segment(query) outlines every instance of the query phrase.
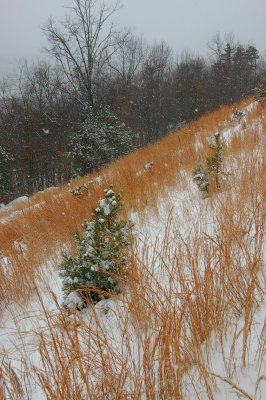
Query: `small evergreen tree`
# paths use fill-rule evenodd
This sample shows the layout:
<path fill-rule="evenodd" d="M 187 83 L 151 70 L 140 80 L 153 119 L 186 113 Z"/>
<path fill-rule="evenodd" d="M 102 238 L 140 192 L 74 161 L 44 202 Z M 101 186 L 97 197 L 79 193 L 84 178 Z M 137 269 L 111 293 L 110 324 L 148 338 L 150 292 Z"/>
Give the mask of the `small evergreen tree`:
<path fill-rule="evenodd" d="M 200 191 L 206 195 L 208 194 L 209 190 L 209 181 L 208 174 L 206 169 L 200 165 L 193 170 L 193 180 L 197 185 Z"/>
<path fill-rule="evenodd" d="M 65 298 L 63 304 L 67 308 L 77 307 L 80 308 L 86 307 L 88 302 L 97 302 L 103 298 L 109 296 L 113 293 L 120 293 L 120 287 L 119 280 L 122 276 L 129 261 L 129 238 L 132 226 L 129 222 L 122 220 L 119 215 L 122 207 L 122 196 L 120 192 L 115 192 L 111 186 L 104 191 L 105 197 L 100 199 L 97 206 L 92 213 L 92 219 L 83 223 L 84 236 L 75 235 L 77 247 L 77 251 L 75 255 L 63 254 L 63 261 L 60 267 L 60 275 L 63 280 L 63 290 Z"/>
<path fill-rule="evenodd" d="M 234 109 L 233 112 L 233 116 L 232 114 L 233 120 L 234 120 L 238 122 L 239 124 L 245 115 L 245 113 L 240 109 Z"/>
<path fill-rule="evenodd" d="M 115 160 L 121 155 L 127 154 L 133 149 L 131 135 L 131 131 L 126 127 L 125 123 L 121 122 L 113 111 L 107 106 L 100 108 L 98 115 L 98 118 L 103 131 L 104 131 L 106 139 L 108 146 L 110 159 L 107 161 Z"/>
<path fill-rule="evenodd" d="M 219 133 L 215 134 L 209 146 L 214 152 L 213 156 L 210 156 L 206 158 L 207 169 L 209 176 L 213 176 L 214 178 L 215 183 L 215 187 L 218 191 L 221 187 L 221 178 L 222 172 L 221 168 L 223 159 L 222 156 L 222 146 L 221 135 L 222 134 Z"/>
<path fill-rule="evenodd" d="M 72 136 L 70 144 L 72 154 L 76 162 L 77 170 L 79 174 L 85 174 L 102 165 L 116 159 L 121 155 L 127 154 L 132 148 L 131 132 L 116 116 L 109 107 L 101 107 L 97 113 L 91 106 L 86 105 L 81 112 L 81 118 L 79 130 Z"/>
<path fill-rule="evenodd" d="M 255 92 L 254 99 L 262 102 L 266 100 L 266 80 L 263 80 L 254 90 Z"/>
<path fill-rule="evenodd" d="M 97 114 L 90 105 L 85 105 L 81 112 L 81 113 L 79 130 L 71 137 L 70 146 L 72 156 L 73 155 L 75 162 L 75 168 L 80 175 L 83 175 L 100 166 L 105 157 L 108 152 L 108 148 L 104 132 L 101 128 Z"/>
<path fill-rule="evenodd" d="M 214 150 L 214 155 L 206 157 L 206 167 L 200 166 L 196 167 L 192 173 L 194 182 L 196 183 L 199 189 L 204 195 L 205 197 L 208 196 L 211 189 L 215 191 L 220 190 L 221 186 L 222 171 L 221 169 L 223 160 L 222 155 L 222 147 L 221 134 L 217 132 L 213 137 L 209 145 L 210 149 Z"/>

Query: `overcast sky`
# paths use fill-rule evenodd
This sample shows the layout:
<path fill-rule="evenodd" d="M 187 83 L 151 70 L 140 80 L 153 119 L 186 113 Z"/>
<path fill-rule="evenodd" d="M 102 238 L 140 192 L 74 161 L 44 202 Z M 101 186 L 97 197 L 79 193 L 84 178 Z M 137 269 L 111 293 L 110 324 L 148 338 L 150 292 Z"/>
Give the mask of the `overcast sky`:
<path fill-rule="evenodd" d="M 195 53 L 205 55 L 207 51 L 206 43 L 219 31 L 222 36 L 226 33 L 234 33 L 236 39 L 240 40 L 244 44 L 254 44 L 263 55 L 266 50 L 266 0 L 123 0 L 124 7 L 116 15 L 116 19 L 121 25 L 134 28 L 136 33 L 141 34 L 150 43 L 158 42 L 164 40 L 171 46 L 176 53 L 180 53 L 183 49 L 188 49 Z M 63 6 L 71 4 L 72 0 L 0 0 L 0 75 L 10 72 L 19 59 L 27 58 L 29 59 L 45 57 L 41 49 L 45 44 L 45 39 L 40 29 L 50 15 L 57 20 L 62 20 L 67 11 Z"/>

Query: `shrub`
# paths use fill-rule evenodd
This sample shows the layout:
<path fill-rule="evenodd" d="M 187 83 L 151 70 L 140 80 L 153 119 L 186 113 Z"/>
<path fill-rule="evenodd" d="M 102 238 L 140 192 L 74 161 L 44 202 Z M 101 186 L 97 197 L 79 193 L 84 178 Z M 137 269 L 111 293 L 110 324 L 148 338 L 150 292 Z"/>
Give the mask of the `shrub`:
<path fill-rule="evenodd" d="M 233 120 L 238 122 L 239 124 L 245 115 L 245 113 L 240 109 L 235 109 L 233 110 L 233 114 L 232 116 Z"/>
<path fill-rule="evenodd" d="M 75 168 L 80 175 L 83 175 L 107 163 L 116 159 L 120 156 L 129 153 L 132 149 L 132 133 L 118 118 L 114 112 L 108 107 L 102 107 L 97 111 L 87 104 L 81 112 L 81 117 L 79 129 L 72 137 L 70 143 L 70 151 L 75 161 Z"/>
<path fill-rule="evenodd" d="M 193 180 L 197 185 L 199 189 L 204 195 L 204 198 L 208 196 L 211 190 L 215 191 L 219 191 L 221 188 L 221 180 L 223 175 L 222 168 L 222 164 L 223 160 L 222 155 L 222 148 L 221 135 L 222 134 L 218 133 L 213 136 L 209 146 L 214 152 L 213 156 L 206 157 L 206 166 L 204 167 L 200 165 L 193 170 Z"/>
<path fill-rule="evenodd" d="M 67 309 L 76 308 L 80 309 L 92 302 L 96 303 L 103 298 L 108 297 L 113 293 L 121 292 L 120 281 L 124 276 L 125 270 L 129 262 L 129 238 L 132 227 L 131 223 L 121 219 L 119 215 L 122 207 L 122 194 L 113 190 L 112 185 L 109 188 L 104 190 L 104 197 L 98 201 L 98 206 L 92 211 L 92 219 L 84 222 L 83 226 L 84 232 L 83 236 L 76 234 L 75 238 L 77 246 L 77 250 L 75 255 L 63 254 L 63 261 L 60 267 L 60 275 L 63 280 L 63 286 L 64 298 L 63 304 Z"/>
<path fill-rule="evenodd" d="M 209 191 L 209 180 L 207 171 L 201 165 L 197 167 L 196 167 L 193 172 L 193 179 L 194 181 L 197 185 L 200 191 L 207 194 Z"/>

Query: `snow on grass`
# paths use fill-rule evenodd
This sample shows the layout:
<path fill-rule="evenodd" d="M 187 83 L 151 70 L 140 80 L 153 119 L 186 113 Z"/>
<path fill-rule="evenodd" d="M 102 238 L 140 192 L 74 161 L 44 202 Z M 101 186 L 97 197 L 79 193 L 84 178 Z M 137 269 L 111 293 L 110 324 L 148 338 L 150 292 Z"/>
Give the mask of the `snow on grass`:
<path fill-rule="evenodd" d="M 266 295 L 263 302 L 256 312 L 253 321 L 249 335 L 248 352 L 246 356 L 246 366 L 243 368 L 243 352 L 244 330 L 245 321 L 243 316 L 239 318 L 238 322 L 229 328 L 226 337 L 221 341 L 213 332 L 210 346 L 212 349 L 208 364 L 212 366 L 211 375 L 216 378 L 216 383 L 215 400 L 235 400 L 242 398 L 256 400 L 264 400 L 266 392 L 266 378 L 265 374 L 266 368 L 265 350 L 266 330 Z M 186 378 L 187 384 L 184 394 L 187 400 L 194 400 L 196 391 L 200 392 L 200 400 L 210 399 L 206 390 L 204 391 L 200 382 L 201 380 L 198 369 L 193 367 Z M 189 383 L 193 376 L 194 385 L 193 389 Z M 206 352 L 205 346 L 202 346 L 202 353 Z"/>
<path fill-rule="evenodd" d="M 9 362 L 19 378 L 23 381 L 26 366 L 32 371 L 24 387 L 29 386 L 29 398 L 41 400 L 49 397 L 37 380 L 37 375 L 42 373 L 46 362 L 47 373 L 51 375 L 51 385 L 56 387 L 52 372 L 56 373 L 48 362 L 52 361 L 57 369 L 63 368 L 61 363 L 69 362 L 70 368 L 77 368 L 76 379 L 82 390 L 86 394 L 86 384 L 92 385 L 97 393 L 97 386 L 103 377 L 120 376 L 125 372 L 124 393 L 132 393 L 139 384 L 139 399 L 149 399 L 149 393 L 143 389 L 147 383 L 147 370 L 151 371 L 153 391 L 160 390 L 159 378 L 160 362 L 165 363 L 169 362 L 173 371 L 183 379 L 182 394 L 185 399 L 210 399 L 204 384 L 202 370 L 208 368 L 208 374 L 215 379 L 213 390 L 215 400 L 225 399 L 232 400 L 242 397 L 257 400 L 262 400 L 266 394 L 265 379 L 266 364 L 263 349 L 266 339 L 265 324 L 266 298 L 257 309 L 253 309 L 253 317 L 249 332 L 246 332 L 247 314 L 239 315 L 228 322 L 224 337 L 219 337 L 214 331 L 207 344 L 200 345 L 202 365 L 196 365 L 191 355 L 191 365 L 184 377 L 181 373 L 182 368 L 170 353 L 166 356 L 170 359 L 160 360 L 161 354 L 156 341 L 160 337 L 159 332 L 165 328 L 160 316 L 153 315 L 152 301 L 162 302 L 153 311 L 172 314 L 172 322 L 187 299 L 183 299 L 180 290 L 180 282 L 171 281 L 178 276 L 174 271 L 181 256 L 181 267 L 191 289 L 186 295 L 190 297 L 192 305 L 197 305 L 197 299 L 200 295 L 193 286 L 191 265 L 193 261 L 199 272 L 197 279 L 204 276 L 206 266 L 214 264 L 220 252 L 211 252 L 209 261 L 204 258 L 204 250 L 215 249 L 215 240 L 221 240 L 221 244 L 225 246 L 219 236 L 219 230 L 222 226 L 220 219 L 228 195 L 226 191 L 217 195 L 213 198 L 203 200 L 192 182 L 190 174 L 186 171 L 179 171 L 182 178 L 182 189 L 170 189 L 159 196 L 156 213 L 147 208 L 142 213 L 132 212 L 129 218 L 134 222 L 135 248 L 141 266 L 151 268 L 151 276 L 144 277 L 149 285 L 145 287 L 145 282 L 139 282 L 147 292 L 137 300 L 143 303 L 143 310 L 148 310 L 146 302 L 151 301 L 150 309 L 151 315 L 143 315 L 142 321 L 138 320 L 138 326 L 134 326 L 134 304 L 132 304 L 132 288 L 126 287 L 126 292 L 117 298 L 102 300 L 94 307 L 90 307 L 77 314 L 66 316 L 59 307 L 62 300 L 61 283 L 53 262 L 49 261 L 42 268 L 35 293 L 26 304 L 8 304 L 4 310 L 1 325 L 0 343 L 2 363 Z M 232 255 L 239 257 L 235 260 L 246 261 L 247 257 L 256 257 L 252 248 L 257 232 L 255 226 L 249 226 L 249 235 L 239 244 L 249 246 L 249 254 L 244 257 L 239 251 L 245 252 L 245 247 L 239 250 L 237 246 L 237 237 L 228 234 L 228 238 L 236 241 L 232 245 Z M 241 133 L 241 123 L 222 133 L 227 141 L 234 135 Z M 86 378 L 79 371 L 78 356 L 84 360 Z M 71 398 L 62 386 L 59 398 Z M 233 214 L 232 223 L 238 226 L 237 220 L 239 216 L 237 211 Z M 73 336 L 78 342 L 74 352 L 71 334 L 73 326 Z M 120 396 L 106 393 L 106 398 L 131 398 Z M 232 197 L 232 204 L 237 206 L 238 197 L 236 192 Z M 260 261 L 262 270 L 265 266 L 266 251 Z M 53 353 L 55 349 L 53 342 L 56 338 L 59 342 L 57 352 Z M 248 341 L 248 353 L 243 353 L 246 337 Z M 107 381 L 102 383 L 111 388 L 116 383 Z M 256 199 L 258 206 L 255 212 L 259 213 L 259 205 L 264 199 Z M 193 334 L 191 325 L 187 330 L 188 334 Z M 21 359 L 27 360 L 22 369 Z M 152 360 L 148 358 L 149 350 L 153 356 Z M 171 302 L 167 303 L 168 296 L 172 296 Z M 64 354 L 69 344 L 69 354 Z M 245 111 L 253 111 L 253 105 Z M 4 262 L 8 267 L 8 257 Z M 235 178 L 241 175 L 239 170 Z M 243 368 L 243 356 L 246 360 Z M 190 321 L 184 321 L 185 326 Z M 21 246 L 21 242 L 14 245 Z"/>

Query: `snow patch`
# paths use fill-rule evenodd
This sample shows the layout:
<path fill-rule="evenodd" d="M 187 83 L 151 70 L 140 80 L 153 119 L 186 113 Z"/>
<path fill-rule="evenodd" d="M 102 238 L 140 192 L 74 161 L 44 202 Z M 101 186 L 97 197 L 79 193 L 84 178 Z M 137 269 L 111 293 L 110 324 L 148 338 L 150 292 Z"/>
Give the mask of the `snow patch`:
<path fill-rule="evenodd" d="M 80 296 L 77 292 L 70 292 L 72 293 L 68 294 L 62 303 L 63 306 L 70 310 L 74 310 L 77 309 L 81 310 L 84 306 L 84 303 Z"/>

